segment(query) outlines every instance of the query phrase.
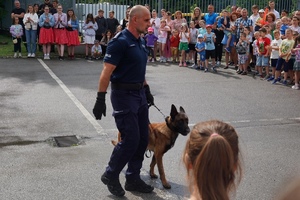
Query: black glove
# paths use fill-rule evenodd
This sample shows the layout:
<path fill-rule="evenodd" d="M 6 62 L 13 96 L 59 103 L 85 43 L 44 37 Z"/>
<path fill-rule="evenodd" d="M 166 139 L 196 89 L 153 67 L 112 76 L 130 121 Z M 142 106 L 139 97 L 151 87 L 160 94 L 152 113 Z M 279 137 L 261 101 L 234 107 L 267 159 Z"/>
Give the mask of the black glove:
<path fill-rule="evenodd" d="M 93 113 L 96 119 L 97 120 L 101 120 L 102 114 L 104 115 L 102 116 L 106 116 L 106 109 L 105 98 L 106 92 L 98 92 L 97 95 L 96 102 L 93 109 Z"/>
<path fill-rule="evenodd" d="M 154 98 L 150 91 L 149 85 L 145 85 L 144 88 L 145 88 L 145 92 L 148 104 L 151 106 L 152 105 L 154 105 Z"/>

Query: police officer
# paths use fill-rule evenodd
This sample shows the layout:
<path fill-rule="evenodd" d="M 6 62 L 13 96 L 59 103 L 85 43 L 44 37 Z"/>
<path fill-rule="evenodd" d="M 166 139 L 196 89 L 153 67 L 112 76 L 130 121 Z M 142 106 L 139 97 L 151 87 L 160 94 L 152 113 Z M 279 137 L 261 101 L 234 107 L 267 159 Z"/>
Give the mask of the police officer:
<path fill-rule="evenodd" d="M 140 33 L 145 33 L 150 25 L 150 12 L 145 6 L 137 5 L 132 8 L 129 15 L 129 26 L 113 38 L 108 45 L 106 54 L 104 58 L 104 67 L 100 77 L 98 93 L 97 99 L 93 111 L 96 118 L 101 120 L 102 115 L 106 116 L 106 112 L 105 95 L 110 81 L 111 83 L 111 101 L 116 125 L 121 134 L 121 141 L 115 147 L 110 158 L 108 165 L 105 172 L 101 178 L 102 182 L 107 185 L 108 189 L 113 195 L 120 196 L 126 195 L 119 181 L 119 175 L 122 169 L 128 164 L 126 175 L 125 191 L 135 191 L 143 193 L 148 193 L 152 192 L 154 188 L 143 181 L 140 177 L 140 171 L 144 157 L 144 153 L 148 144 L 148 104 L 154 105 L 154 100 L 146 81 L 145 77 L 147 58 L 147 53 L 144 40 L 140 38 Z"/>

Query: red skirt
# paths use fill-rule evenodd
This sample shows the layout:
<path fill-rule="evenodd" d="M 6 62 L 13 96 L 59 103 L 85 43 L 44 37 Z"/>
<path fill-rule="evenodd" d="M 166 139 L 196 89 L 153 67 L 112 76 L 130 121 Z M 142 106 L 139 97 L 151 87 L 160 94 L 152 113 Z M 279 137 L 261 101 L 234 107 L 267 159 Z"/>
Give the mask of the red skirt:
<path fill-rule="evenodd" d="M 54 39 L 53 30 L 52 28 L 48 29 L 47 29 L 43 27 L 40 29 L 39 42 L 41 44 L 45 44 L 54 43 Z"/>
<path fill-rule="evenodd" d="M 79 37 L 78 36 L 78 31 L 76 30 L 72 30 L 74 31 L 67 31 L 68 42 L 67 46 L 76 46 L 80 45 Z"/>
<path fill-rule="evenodd" d="M 68 43 L 67 32 L 66 34 L 66 29 L 63 29 L 53 28 L 54 36 L 54 42 L 57 44 L 63 45 Z"/>

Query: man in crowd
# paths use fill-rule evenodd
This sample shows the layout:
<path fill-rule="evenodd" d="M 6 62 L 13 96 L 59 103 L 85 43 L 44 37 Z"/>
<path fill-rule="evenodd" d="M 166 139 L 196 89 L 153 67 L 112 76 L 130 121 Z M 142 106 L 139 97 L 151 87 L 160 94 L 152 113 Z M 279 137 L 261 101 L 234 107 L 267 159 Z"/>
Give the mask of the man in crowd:
<path fill-rule="evenodd" d="M 116 29 L 119 24 L 119 21 L 115 18 L 114 17 L 114 11 L 109 11 L 109 16 L 106 20 L 107 22 L 107 29 L 111 30 L 114 35 L 116 33 Z"/>
<path fill-rule="evenodd" d="M 100 40 L 103 38 L 104 34 L 107 29 L 108 25 L 107 27 L 107 22 L 105 18 L 104 17 L 104 12 L 101 8 L 99 11 L 98 9 L 98 14 L 95 18 L 95 20 L 98 26 L 98 28 L 96 32 L 96 40 L 102 41 Z"/>
<path fill-rule="evenodd" d="M 21 8 L 21 5 L 19 1 L 17 0 L 15 1 L 14 2 L 15 7 L 11 12 L 11 17 L 12 19 L 16 17 L 20 18 L 19 19 L 19 22 L 23 28 L 23 33 L 22 40 L 26 49 L 27 52 L 26 36 L 25 33 L 25 29 L 23 21 L 24 16 L 26 12 L 25 9 Z"/>

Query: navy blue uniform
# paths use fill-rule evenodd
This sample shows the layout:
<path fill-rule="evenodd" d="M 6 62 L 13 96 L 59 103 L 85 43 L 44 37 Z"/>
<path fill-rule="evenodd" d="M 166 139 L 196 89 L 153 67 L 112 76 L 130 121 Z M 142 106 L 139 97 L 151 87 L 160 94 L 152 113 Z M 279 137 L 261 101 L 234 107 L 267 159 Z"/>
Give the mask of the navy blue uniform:
<path fill-rule="evenodd" d="M 117 35 L 109 42 L 106 53 L 104 58 L 104 62 L 109 63 L 116 66 L 116 67 L 111 76 L 111 99 L 115 121 L 117 127 L 121 134 L 121 140 L 115 147 L 112 154 L 107 168 L 106 169 L 107 176 L 113 179 L 117 179 L 122 169 L 128 164 L 128 168 L 126 172 L 126 179 L 130 181 L 140 178 L 140 171 L 144 157 L 144 153 L 148 144 L 148 112 L 147 101 L 143 84 L 145 80 L 145 76 L 147 59 L 147 52 L 144 40 L 135 38 L 127 29 L 125 29 Z"/>

